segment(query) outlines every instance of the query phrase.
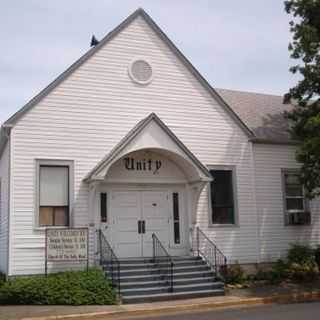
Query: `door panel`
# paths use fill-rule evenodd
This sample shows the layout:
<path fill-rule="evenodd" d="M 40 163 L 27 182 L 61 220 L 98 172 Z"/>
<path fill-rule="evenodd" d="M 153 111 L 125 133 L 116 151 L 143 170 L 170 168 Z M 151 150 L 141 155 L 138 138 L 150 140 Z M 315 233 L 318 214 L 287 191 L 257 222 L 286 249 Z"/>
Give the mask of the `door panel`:
<path fill-rule="evenodd" d="M 141 236 L 138 232 L 138 221 L 141 217 L 140 192 L 126 192 L 118 191 L 112 193 L 111 205 L 114 222 L 112 237 L 113 239 L 115 254 L 120 257 L 137 257 L 141 256 L 141 252 L 142 240 Z"/>
<path fill-rule="evenodd" d="M 169 246 L 168 201 L 168 193 L 165 191 L 116 191 L 112 193 L 110 206 L 113 223 L 112 230 L 112 242 L 115 253 L 118 257 L 151 257 L 153 253 L 152 238 L 154 232 L 167 250 Z M 144 221 L 145 225 L 145 233 L 138 233 L 138 221 Z"/>
<path fill-rule="evenodd" d="M 152 235 L 154 232 L 167 250 L 169 245 L 168 222 L 168 198 L 167 192 L 157 191 L 147 191 L 142 193 L 142 216 L 145 223 L 145 234 L 142 235 L 142 248 L 143 256 L 152 256 Z"/>

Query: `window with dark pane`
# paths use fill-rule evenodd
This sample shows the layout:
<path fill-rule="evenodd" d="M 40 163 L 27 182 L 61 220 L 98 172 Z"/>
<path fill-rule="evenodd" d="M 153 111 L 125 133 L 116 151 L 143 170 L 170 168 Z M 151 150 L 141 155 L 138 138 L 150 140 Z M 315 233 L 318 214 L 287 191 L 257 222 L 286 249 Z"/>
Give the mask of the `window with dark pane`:
<path fill-rule="evenodd" d="M 101 222 L 107 222 L 107 193 L 100 193 L 100 214 Z"/>
<path fill-rule="evenodd" d="M 303 211 L 304 209 L 304 201 L 303 186 L 300 180 L 300 174 L 296 173 L 290 173 L 288 172 L 284 174 L 285 191 L 286 209 L 288 212 L 299 211 Z"/>
<path fill-rule="evenodd" d="M 179 195 L 176 191 L 172 196 L 173 196 L 173 214 L 174 238 L 174 243 L 176 244 L 180 244 L 180 226 L 179 207 Z"/>
<path fill-rule="evenodd" d="M 235 224 L 234 209 L 234 204 L 233 183 L 232 170 L 210 170 L 213 180 L 211 183 L 211 196 L 212 222 L 214 224 Z"/>
<path fill-rule="evenodd" d="M 69 166 L 51 166 L 41 165 L 39 169 L 39 226 L 69 226 Z"/>

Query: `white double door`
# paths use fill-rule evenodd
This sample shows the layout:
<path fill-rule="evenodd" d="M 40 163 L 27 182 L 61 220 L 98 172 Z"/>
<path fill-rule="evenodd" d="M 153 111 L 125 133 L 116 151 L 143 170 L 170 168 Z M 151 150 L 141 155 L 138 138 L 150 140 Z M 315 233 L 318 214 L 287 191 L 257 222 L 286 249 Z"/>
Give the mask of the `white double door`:
<path fill-rule="evenodd" d="M 153 232 L 167 249 L 169 245 L 169 214 L 168 191 L 113 191 L 111 199 L 110 208 L 113 222 L 112 229 L 112 242 L 115 253 L 119 257 L 151 257 L 153 249 L 152 238 Z"/>

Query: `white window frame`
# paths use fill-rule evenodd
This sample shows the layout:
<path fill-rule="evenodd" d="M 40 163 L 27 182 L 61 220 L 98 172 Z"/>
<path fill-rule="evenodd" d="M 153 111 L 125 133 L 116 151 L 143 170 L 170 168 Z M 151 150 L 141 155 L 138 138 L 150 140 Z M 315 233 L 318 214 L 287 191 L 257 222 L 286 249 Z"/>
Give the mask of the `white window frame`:
<path fill-rule="evenodd" d="M 73 226 L 73 222 L 72 217 L 73 217 L 74 197 L 74 162 L 71 160 L 62 160 L 40 159 L 36 159 L 35 170 L 35 199 L 34 203 L 35 203 L 33 224 L 35 230 L 44 230 L 48 228 L 69 228 Z M 40 206 L 40 166 L 64 166 L 69 168 L 69 218 L 68 216 L 69 226 L 40 226 L 39 221 L 39 214 L 40 214 L 39 210 Z"/>
<path fill-rule="evenodd" d="M 211 188 L 211 183 L 208 184 L 208 190 L 207 194 L 208 200 L 208 214 L 209 227 L 240 227 L 239 218 L 238 197 L 237 175 L 237 169 L 235 165 L 208 165 L 208 171 L 212 170 L 231 171 L 232 173 L 233 194 L 234 214 L 234 223 L 232 224 L 221 224 L 213 223 L 212 214 Z"/>
<path fill-rule="evenodd" d="M 285 226 L 296 226 L 295 224 L 293 225 L 289 223 L 288 222 L 288 216 L 290 213 L 301 212 L 308 212 L 309 210 L 309 204 L 308 200 L 305 195 L 306 194 L 303 185 L 302 186 L 302 190 L 303 194 L 302 197 L 297 197 L 303 200 L 303 209 L 301 210 L 287 210 L 287 204 L 286 199 L 287 201 L 286 188 L 285 175 L 287 174 L 291 174 L 300 175 L 301 171 L 298 169 L 293 169 L 283 168 L 281 170 L 282 188 L 283 202 L 284 222 Z M 311 225 L 312 221 L 310 221 Z"/>

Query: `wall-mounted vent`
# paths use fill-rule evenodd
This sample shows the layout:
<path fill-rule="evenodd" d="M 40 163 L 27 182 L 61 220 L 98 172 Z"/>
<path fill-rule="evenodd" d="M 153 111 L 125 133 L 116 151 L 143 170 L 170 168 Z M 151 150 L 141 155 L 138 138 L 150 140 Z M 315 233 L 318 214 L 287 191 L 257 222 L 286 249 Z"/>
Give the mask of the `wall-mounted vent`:
<path fill-rule="evenodd" d="M 140 58 L 133 61 L 132 61 L 129 67 L 129 74 L 133 81 L 140 84 L 147 84 L 151 82 L 153 75 L 153 71 L 150 63 L 144 59 Z"/>

